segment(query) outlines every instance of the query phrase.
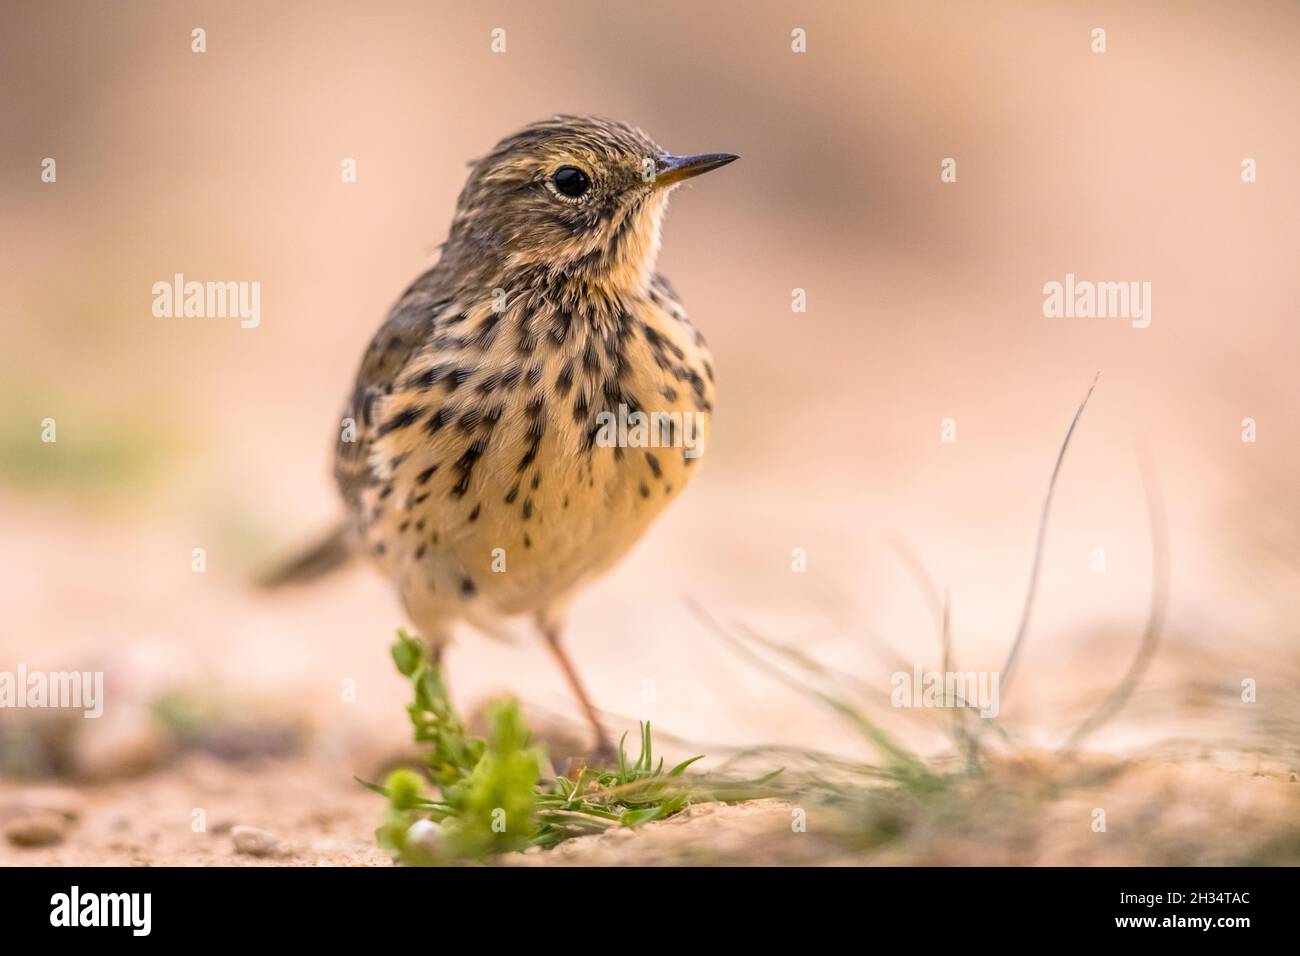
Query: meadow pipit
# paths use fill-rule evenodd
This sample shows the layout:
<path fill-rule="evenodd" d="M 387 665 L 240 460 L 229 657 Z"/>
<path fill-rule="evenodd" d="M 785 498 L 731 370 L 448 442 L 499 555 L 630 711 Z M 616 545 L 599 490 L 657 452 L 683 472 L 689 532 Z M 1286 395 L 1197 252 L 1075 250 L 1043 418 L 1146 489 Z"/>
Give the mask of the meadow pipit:
<path fill-rule="evenodd" d="M 597 733 L 599 747 L 609 748 L 604 726 L 559 642 L 568 606 L 581 587 L 617 562 L 690 477 L 703 444 L 714 397 L 714 372 L 704 340 L 688 319 L 669 283 L 654 272 L 667 197 L 678 183 L 736 160 L 735 154 L 668 155 L 642 132 L 623 123 L 578 116 L 556 116 L 504 139 L 471 169 L 439 261 L 404 292 L 366 350 L 346 408 L 335 464 L 336 480 L 351 515 L 347 528 L 328 543 L 363 548 L 397 586 L 412 622 L 437 653 L 459 620 L 492 633 L 506 617 L 532 615 Z M 299 562 L 300 573 L 331 563 L 323 552 Z"/>

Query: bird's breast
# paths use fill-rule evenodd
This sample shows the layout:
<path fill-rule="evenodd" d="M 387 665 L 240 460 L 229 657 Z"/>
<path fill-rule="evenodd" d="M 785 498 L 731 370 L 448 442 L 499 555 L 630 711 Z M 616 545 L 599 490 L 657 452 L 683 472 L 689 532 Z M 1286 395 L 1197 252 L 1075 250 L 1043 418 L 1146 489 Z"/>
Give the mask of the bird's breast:
<path fill-rule="evenodd" d="M 435 321 L 429 339 L 400 373 L 382 403 L 371 451 L 372 482 L 362 497 L 360 520 L 368 545 L 381 565 L 397 580 L 408 603 L 434 606 L 448 613 L 470 602 L 489 606 L 495 614 L 541 611 L 620 559 L 698 468 L 706 449 L 713 402 L 713 371 L 706 345 L 666 289 L 656 283 L 647 296 L 602 317 L 570 313 L 524 296 L 517 302 L 448 307 Z"/>

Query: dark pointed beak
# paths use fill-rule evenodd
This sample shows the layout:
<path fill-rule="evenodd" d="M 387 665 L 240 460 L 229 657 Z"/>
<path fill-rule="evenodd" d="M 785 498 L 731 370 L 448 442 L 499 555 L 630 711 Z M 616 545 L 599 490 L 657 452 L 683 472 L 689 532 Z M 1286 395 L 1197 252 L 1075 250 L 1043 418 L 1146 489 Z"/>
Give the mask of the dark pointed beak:
<path fill-rule="evenodd" d="M 705 153 L 685 156 L 663 155 L 656 160 L 654 185 L 658 187 L 667 187 L 726 165 L 741 157 L 730 153 Z"/>

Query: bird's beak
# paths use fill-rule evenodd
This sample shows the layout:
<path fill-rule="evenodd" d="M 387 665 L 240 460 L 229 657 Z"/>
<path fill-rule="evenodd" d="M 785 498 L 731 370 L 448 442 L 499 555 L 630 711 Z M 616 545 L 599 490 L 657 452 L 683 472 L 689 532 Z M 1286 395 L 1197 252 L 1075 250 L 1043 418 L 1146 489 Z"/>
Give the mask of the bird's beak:
<path fill-rule="evenodd" d="M 653 181 L 656 187 L 667 187 L 731 163 L 741 157 L 730 153 L 705 153 L 685 156 L 663 155 L 655 161 L 655 177 Z"/>

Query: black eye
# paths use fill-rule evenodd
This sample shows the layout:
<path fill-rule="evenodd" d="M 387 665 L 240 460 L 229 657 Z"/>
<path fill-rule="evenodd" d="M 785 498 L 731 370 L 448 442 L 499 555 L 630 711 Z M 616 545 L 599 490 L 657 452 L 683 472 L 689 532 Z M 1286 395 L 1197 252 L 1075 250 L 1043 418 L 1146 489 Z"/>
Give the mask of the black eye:
<path fill-rule="evenodd" d="M 572 166 L 563 166 L 553 174 L 553 182 L 556 188 L 562 195 L 572 198 L 577 198 L 585 194 L 590 187 L 591 183 L 587 174 L 579 168 Z"/>

